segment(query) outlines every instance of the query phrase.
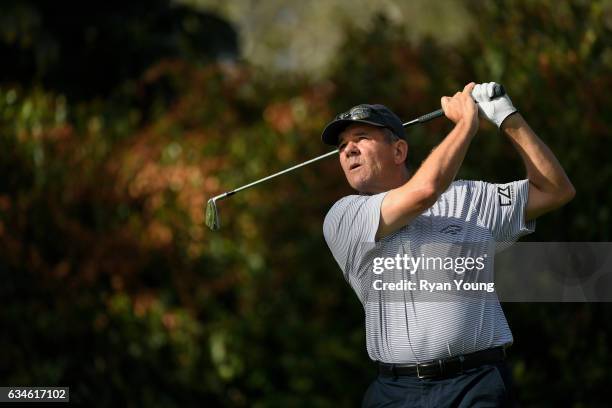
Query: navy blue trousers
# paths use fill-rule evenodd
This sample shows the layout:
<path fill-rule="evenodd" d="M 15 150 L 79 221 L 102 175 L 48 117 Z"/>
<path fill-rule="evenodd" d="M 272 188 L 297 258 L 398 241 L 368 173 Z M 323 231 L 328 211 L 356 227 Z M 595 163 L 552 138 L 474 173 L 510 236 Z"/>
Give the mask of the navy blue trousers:
<path fill-rule="evenodd" d="M 419 379 L 415 377 L 401 376 L 395 378 L 391 377 L 379 376 L 371 383 L 364 396 L 362 407 L 367 408 L 381 407 L 396 408 L 420 407 L 424 408 L 435 407 L 507 407 L 509 403 L 508 392 L 510 385 L 510 371 L 504 362 L 496 365 L 485 365 L 448 378 L 440 379 Z"/>

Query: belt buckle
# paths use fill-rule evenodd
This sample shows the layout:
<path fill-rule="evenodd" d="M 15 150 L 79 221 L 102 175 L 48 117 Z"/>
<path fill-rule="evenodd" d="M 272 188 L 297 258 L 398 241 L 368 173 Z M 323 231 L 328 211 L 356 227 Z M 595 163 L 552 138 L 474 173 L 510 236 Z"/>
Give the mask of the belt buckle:
<path fill-rule="evenodd" d="M 421 374 L 419 367 L 420 364 L 417 363 L 416 366 L 417 374 L 417 378 L 420 379 L 434 378 L 437 376 L 434 374 Z"/>
<path fill-rule="evenodd" d="M 417 376 L 418 379 L 436 378 L 437 376 L 444 377 L 447 372 L 447 367 L 444 359 L 439 359 L 431 364 L 437 364 L 437 369 L 438 367 L 439 374 L 432 373 L 430 374 L 422 374 L 419 366 L 422 364 L 416 364 Z M 465 360 L 463 356 L 459 356 L 460 368 L 460 372 L 463 372 L 463 364 Z"/>
<path fill-rule="evenodd" d="M 426 377 L 424 374 L 423 377 L 420 373 L 419 369 L 419 365 L 421 364 L 417 363 L 416 366 L 417 374 L 417 378 L 420 379 L 425 379 Z"/>

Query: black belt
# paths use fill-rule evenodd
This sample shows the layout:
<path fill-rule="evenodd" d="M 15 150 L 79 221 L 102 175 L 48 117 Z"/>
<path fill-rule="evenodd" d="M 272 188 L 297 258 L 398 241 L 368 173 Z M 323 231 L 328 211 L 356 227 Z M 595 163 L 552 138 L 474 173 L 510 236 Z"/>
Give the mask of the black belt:
<path fill-rule="evenodd" d="M 446 377 L 461 373 L 466 370 L 478 367 L 487 364 L 496 364 L 504 361 L 506 355 L 505 346 L 501 346 L 468 354 L 442 359 L 429 361 L 417 364 L 391 364 L 378 362 L 378 370 L 380 375 L 392 377 L 405 376 L 415 376 L 419 378 L 427 378 Z"/>

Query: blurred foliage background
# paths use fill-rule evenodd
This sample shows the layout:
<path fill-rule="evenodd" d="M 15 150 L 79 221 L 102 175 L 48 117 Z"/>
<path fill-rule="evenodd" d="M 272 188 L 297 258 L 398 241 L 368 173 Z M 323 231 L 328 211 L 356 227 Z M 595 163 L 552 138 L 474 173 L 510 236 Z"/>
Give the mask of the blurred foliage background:
<path fill-rule="evenodd" d="M 366 354 L 361 305 L 342 277 L 322 238 L 322 217 L 335 200 L 350 192 L 334 159 L 318 163 L 219 203 L 223 229 L 213 234 L 203 225 L 203 208 L 209 197 L 328 151 L 319 141 L 320 130 L 335 113 L 361 102 L 385 103 L 406 120 L 439 108 L 439 96 L 452 94 L 469 81 L 501 81 L 530 124 L 558 156 L 579 193 L 571 204 L 540 219 L 532 241 L 610 241 L 611 164 L 609 160 L 612 98 L 612 5 L 610 1 L 394 1 L 328 1 L 128 1 L 4 2 L 0 22 L 0 265 L 3 333 L 0 337 L 0 383 L 7 385 L 70 385 L 72 400 L 100 406 L 350 407 L 358 405 L 375 371 Z M 504 304 L 515 339 L 510 358 L 515 380 L 514 392 L 519 406 L 608 406 L 611 382 L 612 306 L 605 304 Z M 509 143 L 489 126 L 482 126 L 459 177 L 501 182 L 525 177 L 522 164 Z M 410 130 L 410 160 L 415 168 L 452 127 L 442 119 Z"/>

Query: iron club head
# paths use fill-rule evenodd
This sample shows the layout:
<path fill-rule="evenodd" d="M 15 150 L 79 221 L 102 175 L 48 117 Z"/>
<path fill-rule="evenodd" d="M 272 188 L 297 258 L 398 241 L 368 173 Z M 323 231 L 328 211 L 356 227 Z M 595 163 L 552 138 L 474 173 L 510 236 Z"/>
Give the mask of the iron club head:
<path fill-rule="evenodd" d="M 235 189 L 219 195 L 208 200 L 206 208 L 205 221 L 206 225 L 213 231 L 219 230 L 220 226 L 220 221 L 218 211 L 216 205 L 217 201 L 233 195 L 240 191 L 244 190 L 269 180 L 320 160 L 327 157 L 338 154 L 338 150 L 334 150 L 312 159 L 265 177 Z"/>
<path fill-rule="evenodd" d="M 208 227 L 213 231 L 219 230 L 220 226 L 220 221 L 218 212 L 216 204 L 217 196 L 208 200 L 206 207 L 205 222 Z"/>

